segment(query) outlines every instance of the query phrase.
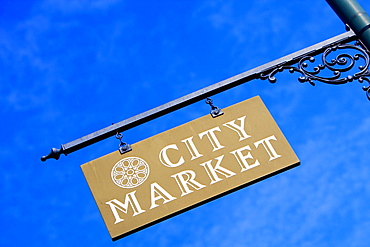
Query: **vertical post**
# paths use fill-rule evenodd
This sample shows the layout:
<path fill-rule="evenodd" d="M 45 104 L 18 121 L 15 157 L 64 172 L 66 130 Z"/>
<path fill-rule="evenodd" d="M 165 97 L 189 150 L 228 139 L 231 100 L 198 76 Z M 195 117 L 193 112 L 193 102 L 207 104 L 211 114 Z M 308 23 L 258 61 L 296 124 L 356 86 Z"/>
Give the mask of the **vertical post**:
<path fill-rule="evenodd" d="M 326 0 L 327 2 L 345 24 L 346 24 L 354 31 L 356 35 L 362 42 L 365 46 L 368 51 L 370 51 L 370 18 L 369 16 L 356 0 Z"/>

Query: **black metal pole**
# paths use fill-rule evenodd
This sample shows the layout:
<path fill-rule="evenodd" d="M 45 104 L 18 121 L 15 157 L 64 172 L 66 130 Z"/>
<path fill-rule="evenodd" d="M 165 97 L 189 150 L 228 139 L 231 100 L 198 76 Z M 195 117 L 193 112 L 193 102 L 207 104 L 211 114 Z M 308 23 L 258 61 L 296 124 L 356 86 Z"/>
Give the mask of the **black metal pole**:
<path fill-rule="evenodd" d="M 189 105 L 216 94 L 257 78 L 262 78 L 261 73 L 269 74 L 267 72 L 271 71 L 281 66 L 291 65 L 298 62 L 303 56 L 314 56 L 321 53 L 325 49 L 334 45 L 348 42 L 355 39 L 359 39 L 368 51 L 370 51 L 370 17 L 359 4 L 356 0 L 326 0 L 341 19 L 352 31 L 335 37 L 284 57 L 268 63 L 235 76 L 202 89 L 138 115 L 127 119 L 115 124 L 65 144 L 61 145 L 61 149 L 53 148 L 49 154 L 41 158 L 42 161 L 52 158 L 58 159 L 61 154 L 68 154 L 114 135 L 118 132 L 124 131 Z M 370 87 L 363 89 L 367 91 L 370 100 Z M 357 78 L 361 82 L 366 78 Z"/>
<path fill-rule="evenodd" d="M 348 27 L 354 31 L 357 36 L 362 42 L 368 51 L 370 51 L 370 18 L 369 16 L 356 0 L 326 0 L 327 2 L 340 18 Z"/>
<path fill-rule="evenodd" d="M 61 145 L 61 149 L 53 148 L 48 155 L 42 157 L 41 160 L 44 161 L 50 158 L 59 159 L 61 154 L 68 154 L 75 151 L 107 138 L 113 136 L 118 132 L 122 132 L 169 113 L 204 99 L 208 97 L 227 90 L 257 78 L 261 78 L 262 73 L 267 74 L 280 66 L 296 64 L 301 59 L 306 56 L 314 56 L 321 53 L 326 49 L 335 45 L 349 42 L 356 39 L 356 35 L 351 31 L 345 33 L 329 39 L 291 54 L 260 66 L 222 81 L 192 93 L 150 110 L 112 125 L 100 130 L 65 144 Z"/>

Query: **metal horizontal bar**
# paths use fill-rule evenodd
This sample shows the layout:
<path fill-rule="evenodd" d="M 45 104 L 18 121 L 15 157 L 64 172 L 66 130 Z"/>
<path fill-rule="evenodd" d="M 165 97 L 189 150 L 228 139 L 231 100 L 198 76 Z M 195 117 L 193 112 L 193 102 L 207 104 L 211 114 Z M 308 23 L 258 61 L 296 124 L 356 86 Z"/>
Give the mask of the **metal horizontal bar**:
<path fill-rule="evenodd" d="M 295 63 L 305 56 L 312 56 L 318 54 L 327 48 L 334 45 L 351 41 L 356 38 L 355 34 L 351 31 L 347 32 L 288 55 L 281 58 L 257 67 L 232 77 L 199 90 L 167 103 L 137 115 L 97 131 L 70 142 L 65 144 L 61 145 L 61 149 L 52 149 L 52 153 L 47 156 L 42 157 L 43 161 L 49 158 L 59 158 L 60 153 L 68 154 L 87 146 L 105 139 L 114 135 L 118 132 L 122 132 L 177 110 L 211 96 L 227 90 L 254 79 L 258 79 L 261 73 L 265 73 L 283 65 L 290 65 Z"/>

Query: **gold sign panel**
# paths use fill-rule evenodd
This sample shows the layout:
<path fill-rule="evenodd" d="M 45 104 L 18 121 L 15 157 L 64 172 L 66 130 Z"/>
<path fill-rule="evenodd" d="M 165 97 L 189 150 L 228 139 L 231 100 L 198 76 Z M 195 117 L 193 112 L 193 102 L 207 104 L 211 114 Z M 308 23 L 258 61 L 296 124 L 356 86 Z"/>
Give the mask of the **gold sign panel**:
<path fill-rule="evenodd" d="M 82 165 L 82 169 L 102 216 L 113 240 L 123 237 L 136 231 L 230 192 L 299 165 L 299 160 L 265 106 L 259 96 L 223 109 L 224 115 L 214 118 L 209 115 L 200 118 L 157 135 L 132 145 L 132 151 L 122 155 L 117 151 Z"/>

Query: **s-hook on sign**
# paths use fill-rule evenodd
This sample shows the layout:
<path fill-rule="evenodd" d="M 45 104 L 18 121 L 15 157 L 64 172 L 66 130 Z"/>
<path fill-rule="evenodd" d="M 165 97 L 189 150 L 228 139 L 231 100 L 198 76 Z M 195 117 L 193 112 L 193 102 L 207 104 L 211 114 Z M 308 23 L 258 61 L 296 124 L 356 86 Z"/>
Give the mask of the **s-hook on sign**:
<path fill-rule="evenodd" d="M 132 151 L 122 155 L 117 151 L 82 165 L 81 167 L 106 225 L 113 240 L 115 240 L 211 200 L 299 165 L 299 160 L 260 98 L 258 96 L 224 109 L 224 115 L 214 118 L 208 115 L 177 127 L 132 145 Z"/>

